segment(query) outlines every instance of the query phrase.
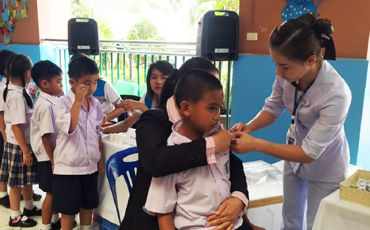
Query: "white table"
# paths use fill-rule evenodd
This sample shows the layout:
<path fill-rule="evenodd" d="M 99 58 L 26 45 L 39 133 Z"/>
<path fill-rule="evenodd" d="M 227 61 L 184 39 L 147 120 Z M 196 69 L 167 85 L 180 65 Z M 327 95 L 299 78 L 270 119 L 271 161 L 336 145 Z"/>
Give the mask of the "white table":
<path fill-rule="evenodd" d="M 341 230 L 370 230 L 370 207 L 368 207 L 340 199 L 340 189 L 334 192 L 322 200 L 317 214 L 313 230 L 326 230 L 330 229 Z"/>
<path fill-rule="evenodd" d="M 99 206 L 94 211 L 97 215 L 114 224 L 119 225 L 120 223 L 118 220 L 117 214 L 107 178 L 104 172 L 103 174 L 99 175 L 98 180 Z M 116 190 L 118 202 L 119 210 L 122 219 L 125 214 L 125 212 L 129 196 L 129 192 L 127 188 L 126 183 L 123 177 L 119 177 L 116 181 Z M 103 158 L 105 163 L 109 157 L 115 153 L 119 151 L 128 148 L 133 146 L 131 145 L 120 142 L 120 144 L 110 141 L 108 135 L 103 135 Z M 138 159 L 138 155 L 134 154 L 128 159 L 133 161 Z M 125 135 L 124 133 L 119 135 Z"/>

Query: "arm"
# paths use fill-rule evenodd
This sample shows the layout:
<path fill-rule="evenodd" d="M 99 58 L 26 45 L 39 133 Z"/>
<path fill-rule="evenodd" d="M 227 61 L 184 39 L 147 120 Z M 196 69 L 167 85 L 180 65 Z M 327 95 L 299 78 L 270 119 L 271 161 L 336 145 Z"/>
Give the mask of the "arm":
<path fill-rule="evenodd" d="M 114 133 L 125 132 L 131 127 L 139 120 L 139 116 L 135 113 L 130 116 L 124 120 L 117 123 L 113 125 L 106 127 L 102 128 L 102 132 L 105 134 Z"/>
<path fill-rule="evenodd" d="M 23 155 L 23 164 L 27 166 L 32 166 L 33 162 L 33 157 L 32 159 L 31 151 L 28 145 L 27 144 L 22 131 L 20 125 L 12 125 L 12 130 L 17 141 L 22 151 Z"/>
<path fill-rule="evenodd" d="M 50 160 L 53 166 L 54 163 L 53 154 L 55 146 L 53 146 L 51 141 L 50 139 L 50 135 L 52 134 L 48 133 L 42 136 L 42 142 L 46 151 L 47 155 L 48 155 Z"/>
<path fill-rule="evenodd" d="M 167 113 L 163 110 L 159 109 L 152 109 L 142 114 L 137 124 L 136 137 L 140 161 L 141 164 L 146 172 L 153 177 L 159 177 L 183 171 L 192 168 L 207 165 L 207 160 L 205 151 L 206 149 L 206 142 L 204 138 L 179 145 L 167 146 L 167 139 L 171 132 L 172 123 L 169 122 Z"/>
<path fill-rule="evenodd" d="M 140 110 L 142 113 L 149 109 L 145 106 L 145 103 L 142 103 L 142 102 L 129 99 L 125 99 L 127 100 L 124 100 L 116 107 L 120 107 L 124 108 L 125 111 Z"/>
<path fill-rule="evenodd" d="M 231 132 L 245 132 L 249 134 L 260 129 L 268 126 L 272 124 L 277 118 L 276 116 L 269 112 L 265 110 L 261 110 L 256 116 L 256 117 L 246 124 L 240 123 L 236 124 L 231 130 Z"/>
<path fill-rule="evenodd" d="M 69 134 L 73 133 L 76 128 L 78 124 L 79 119 L 79 115 L 82 104 L 85 99 L 85 95 L 87 94 L 87 86 L 85 85 L 79 85 L 75 90 L 75 100 L 72 106 L 71 113 L 70 111 L 71 117 L 70 124 L 69 128 L 68 133 Z"/>
<path fill-rule="evenodd" d="M 99 139 L 99 149 L 101 156 L 99 161 L 98 162 L 98 173 L 100 174 L 104 172 L 104 162 L 102 156 L 103 150 L 102 137 L 100 134 Z"/>
<path fill-rule="evenodd" d="M 173 215 L 172 213 L 168 213 L 166 214 L 157 214 L 159 227 L 160 230 L 175 230 Z"/>
<path fill-rule="evenodd" d="M 7 141 L 6 134 L 5 129 L 6 131 L 6 126 L 4 118 L 4 111 L 1 111 L 0 114 L 0 130 L 4 140 L 4 143 L 8 142 Z"/>
<path fill-rule="evenodd" d="M 112 120 L 117 117 L 124 113 L 126 111 L 122 108 L 117 108 L 112 111 L 106 114 L 107 120 L 107 121 Z"/>

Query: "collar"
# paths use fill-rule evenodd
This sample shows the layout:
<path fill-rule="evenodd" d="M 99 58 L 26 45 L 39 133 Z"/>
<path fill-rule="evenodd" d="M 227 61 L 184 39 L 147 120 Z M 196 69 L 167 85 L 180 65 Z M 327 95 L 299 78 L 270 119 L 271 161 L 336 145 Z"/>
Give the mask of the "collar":
<path fill-rule="evenodd" d="M 41 97 L 45 99 L 51 103 L 51 104 L 56 105 L 57 99 L 57 98 L 51 95 L 41 91 L 39 97 Z"/>
<path fill-rule="evenodd" d="M 181 119 L 181 116 L 179 112 L 175 103 L 174 97 L 173 96 L 169 98 L 166 103 L 166 107 L 169 118 L 170 121 L 174 124 Z"/>
<path fill-rule="evenodd" d="M 178 133 L 178 130 L 181 125 L 182 125 L 183 121 L 181 118 L 173 124 L 172 128 L 172 132 L 173 138 L 176 138 L 175 144 L 179 144 L 187 142 L 191 142 L 192 141 L 188 138 Z M 205 133 L 203 136 L 203 138 L 210 136 L 215 132 L 220 130 L 224 128 L 223 127 L 222 123 L 219 122 L 217 126 L 213 128 L 210 132 Z M 180 142 L 181 141 L 183 142 Z"/>
<path fill-rule="evenodd" d="M 24 88 L 13 84 L 11 83 L 9 83 L 8 88 L 9 90 L 13 90 L 17 91 L 21 93 L 23 93 Z"/>

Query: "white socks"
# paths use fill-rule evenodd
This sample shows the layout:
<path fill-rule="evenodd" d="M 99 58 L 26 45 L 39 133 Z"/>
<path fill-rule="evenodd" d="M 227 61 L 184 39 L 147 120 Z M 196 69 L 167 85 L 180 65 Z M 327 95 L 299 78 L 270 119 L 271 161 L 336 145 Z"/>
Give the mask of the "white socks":
<path fill-rule="evenodd" d="M 6 192 L 0 192 L 0 198 L 2 198 L 8 195 L 8 194 L 7 190 Z"/>
<path fill-rule="evenodd" d="M 34 207 L 33 199 L 26 201 L 24 201 L 24 207 L 28 210 L 32 210 Z"/>
<path fill-rule="evenodd" d="M 57 212 L 56 214 L 52 214 L 51 223 L 55 223 L 54 224 L 58 222 L 59 220 L 59 215 Z"/>
<path fill-rule="evenodd" d="M 42 230 L 50 230 L 51 228 L 51 223 L 47 224 L 46 225 L 42 224 Z"/>
<path fill-rule="evenodd" d="M 21 210 L 13 211 L 11 209 L 11 218 L 14 219 L 22 214 L 20 211 Z"/>
<path fill-rule="evenodd" d="M 91 225 L 87 226 L 84 226 L 80 225 L 80 230 L 91 230 Z"/>

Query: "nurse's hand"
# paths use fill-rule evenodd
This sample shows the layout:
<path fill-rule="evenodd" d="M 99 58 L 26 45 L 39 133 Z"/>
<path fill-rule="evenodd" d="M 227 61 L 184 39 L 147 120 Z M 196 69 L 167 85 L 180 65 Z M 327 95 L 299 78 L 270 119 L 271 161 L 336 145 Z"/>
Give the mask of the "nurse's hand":
<path fill-rule="evenodd" d="M 237 132 L 244 132 L 250 134 L 252 131 L 249 125 L 247 124 L 242 123 L 238 123 L 236 124 L 231 128 L 230 132 L 234 133 Z"/>
<path fill-rule="evenodd" d="M 244 132 L 237 132 L 235 133 L 235 137 L 231 142 L 231 150 L 237 153 L 248 153 L 252 151 L 256 151 L 257 141 L 257 139 L 253 137 L 249 134 Z"/>
<path fill-rule="evenodd" d="M 214 215 L 208 217 L 206 226 L 209 227 L 214 226 L 218 226 L 213 230 L 228 230 L 233 228 L 235 223 L 239 217 L 239 215 L 244 207 L 244 203 L 238 198 L 234 197 L 231 197 L 222 202 Z"/>

